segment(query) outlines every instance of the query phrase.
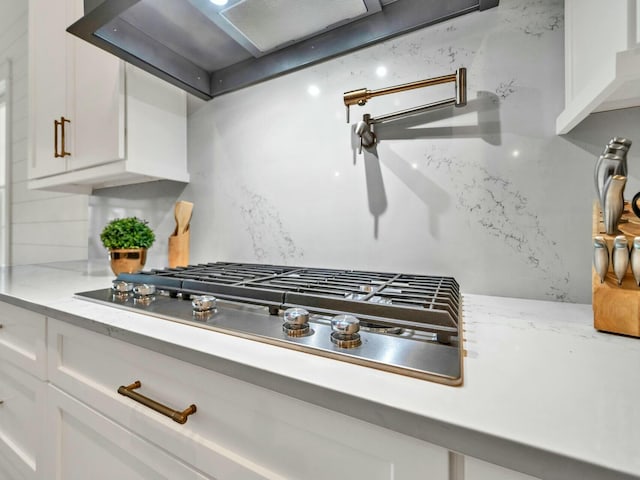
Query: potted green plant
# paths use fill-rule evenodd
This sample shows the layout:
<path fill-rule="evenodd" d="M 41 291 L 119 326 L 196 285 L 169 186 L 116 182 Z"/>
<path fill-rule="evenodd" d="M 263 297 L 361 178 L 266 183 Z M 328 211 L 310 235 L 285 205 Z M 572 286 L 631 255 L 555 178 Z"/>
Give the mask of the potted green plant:
<path fill-rule="evenodd" d="M 111 268 L 115 275 L 122 273 L 133 273 L 141 270 L 146 261 L 146 257 L 147 249 L 151 247 L 155 239 L 155 235 L 149 226 L 147 221 L 139 219 L 135 216 L 113 220 L 106 225 L 100 235 L 101 242 L 109 251 Z"/>

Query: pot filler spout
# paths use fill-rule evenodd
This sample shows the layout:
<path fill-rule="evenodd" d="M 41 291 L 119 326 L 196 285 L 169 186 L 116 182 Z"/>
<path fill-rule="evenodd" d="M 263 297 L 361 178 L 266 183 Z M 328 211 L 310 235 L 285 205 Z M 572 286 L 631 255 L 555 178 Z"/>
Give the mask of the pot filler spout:
<path fill-rule="evenodd" d="M 356 124 L 355 133 L 360 138 L 359 147 L 359 153 L 362 153 L 362 147 L 369 148 L 376 144 L 377 140 L 374 130 L 374 125 L 450 106 L 461 107 L 467 105 L 467 68 L 461 67 L 453 74 L 437 77 L 375 90 L 369 90 L 365 88 L 350 91 L 343 93 L 343 101 L 346 107 L 346 122 L 350 122 L 350 106 L 355 105 L 364 106 L 370 99 L 379 96 L 402 92 L 410 90 L 448 83 L 455 82 L 455 97 L 396 112 L 372 118 L 369 114 L 363 114 L 363 119 Z"/>

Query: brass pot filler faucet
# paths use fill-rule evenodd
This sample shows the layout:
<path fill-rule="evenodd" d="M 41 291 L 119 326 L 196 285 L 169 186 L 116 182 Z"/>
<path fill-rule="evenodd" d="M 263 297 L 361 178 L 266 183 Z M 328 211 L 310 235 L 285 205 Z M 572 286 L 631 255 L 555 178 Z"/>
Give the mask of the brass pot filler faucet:
<path fill-rule="evenodd" d="M 360 138 L 359 152 L 362 153 L 362 147 L 372 147 L 376 142 L 376 136 L 373 130 L 373 125 L 408 116 L 453 105 L 457 107 L 465 106 L 467 102 L 466 85 L 466 68 L 462 67 L 453 74 L 422 80 L 400 85 L 374 90 L 369 90 L 365 88 L 345 92 L 343 98 L 346 109 L 346 119 L 348 124 L 350 120 L 350 105 L 357 105 L 364 106 L 368 100 L 374 97 L 452 82 L 455 82 L 455 97 L 440 101 L 372 118 L 369 114 L 364 114 L 362 120 L 356 125 L 355 132 Z"/>

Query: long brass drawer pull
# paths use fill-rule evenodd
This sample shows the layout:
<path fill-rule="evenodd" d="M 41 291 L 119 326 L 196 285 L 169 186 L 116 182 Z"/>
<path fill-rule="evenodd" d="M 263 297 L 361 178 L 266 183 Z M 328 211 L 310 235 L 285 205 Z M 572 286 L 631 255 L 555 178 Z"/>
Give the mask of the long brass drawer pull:
<path fill-rule="evenodd" d="M 61 116 L 59 121 L 54 119 L 54 157 L 57 158 L 61 157 L 70 156 L 72 153 L 65 151 L 65 123 L 71 123 L 69 120 Z M 58 153 L 58 127 L 60 127 L 61 133 L 61 140 L 62 146 L 61 153 Z"/>
<path fill-rule="evenodd" d="M 188 416 L 196 412 L 197 408 L 192 403 L 188 408 L 181 412 L 170 408 L 155 401 L 133 390 L 141 388 L 141 382 L 136 380 L 133 384 L 126 386 L 120 386 L 117 390 L 119 394 L 123 395 L 168 417 L 180 424 L 184 424 L 187 422 Z"/>

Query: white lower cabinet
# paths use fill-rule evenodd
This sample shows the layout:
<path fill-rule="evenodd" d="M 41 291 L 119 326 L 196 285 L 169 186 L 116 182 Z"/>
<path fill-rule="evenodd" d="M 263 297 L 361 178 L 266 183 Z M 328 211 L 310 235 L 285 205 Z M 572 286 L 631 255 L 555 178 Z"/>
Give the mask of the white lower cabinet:
<path fill-rule="evenodd" d="M 170 479 L 175 480 L 324 480 L 328 479 L 375 480 L 536 480 L 529 476 L 468 457 L 449 453 L 446 449 L 182 361 L 60 321 L 0 302 L 0 321 L 7 327 L 0 330 L 0 480 Z M 180 412 L 194 403 L 196 410 L 183 425 L 158 412 L 160 404 Z M 141 386 L 132 390 L 158 403 L 154 409 L 118 392 L 120 386 L 130 386 L 138 380 Z"/>
<path fill-rule="evenodd" d="M 0 363 L 0 409 L 0 463 L 4 463 L 7 469 L 15 470 L 21 478 L 36 479 L 40 448 L 39 443 L 42 437 L 41 427 L 43 418 L 42 411 L 45 383 L 10 363 L 5 361 Z"/>
<path fill-rule="evenodd" d="M 0 479 L 5 480 L 27 480 L 32 478 L 31 473 L 26 473 L 22 470 L 15 467 L 15 463 L 8 459 L 3 456 L 3 452 L 0 450 Z"/>
<path fill-rule="evenodd" d="M 46 380 L 46 370 L 45 317 L 31 311 L 5 303 L 0 303 L 0 361 L 8 361 L 42 380 Z"/>
<path fill-rule="evenodd" d="M 68 403 L 69 414 L 73 415 L 73 405 L 87 406 L 115 422 L 135 436 L 152 443 L 199 471 L 219 480 L 280 479 L 423 480 L 449 480 L 448 450 L 292 398 L 179 360 L 61 322 L 48 319 L 48 372 L 51 383 L 79 401 L 74 404 Z M 183 425 L 117 392 L 119 386 L 131 385 L 137 380 L 141 381 L 140 393 L 172 408 L 183 410 L 193 403 L 198 409 Z"/>
<path fill-rule="evenodd" d="M 138 480 L 157 479 L 178 480 L 203 480 L 212 478 L 192 469 L 172 456 L 112 421 L 53 386 L 49 384 L 47 406 L 47 437 L 55 440 L 47 451 L 46 467 L 49 480 L 110 480 L 115 479 Z"/>
<path fill-rule="evenodd" d="M 42 429 L 46 387 L 45 378 L 46 372 L 45 317 L 24 309 L 0 302 L 0 480 L 48 480 L 42 469 L 43 435 Z"/>

